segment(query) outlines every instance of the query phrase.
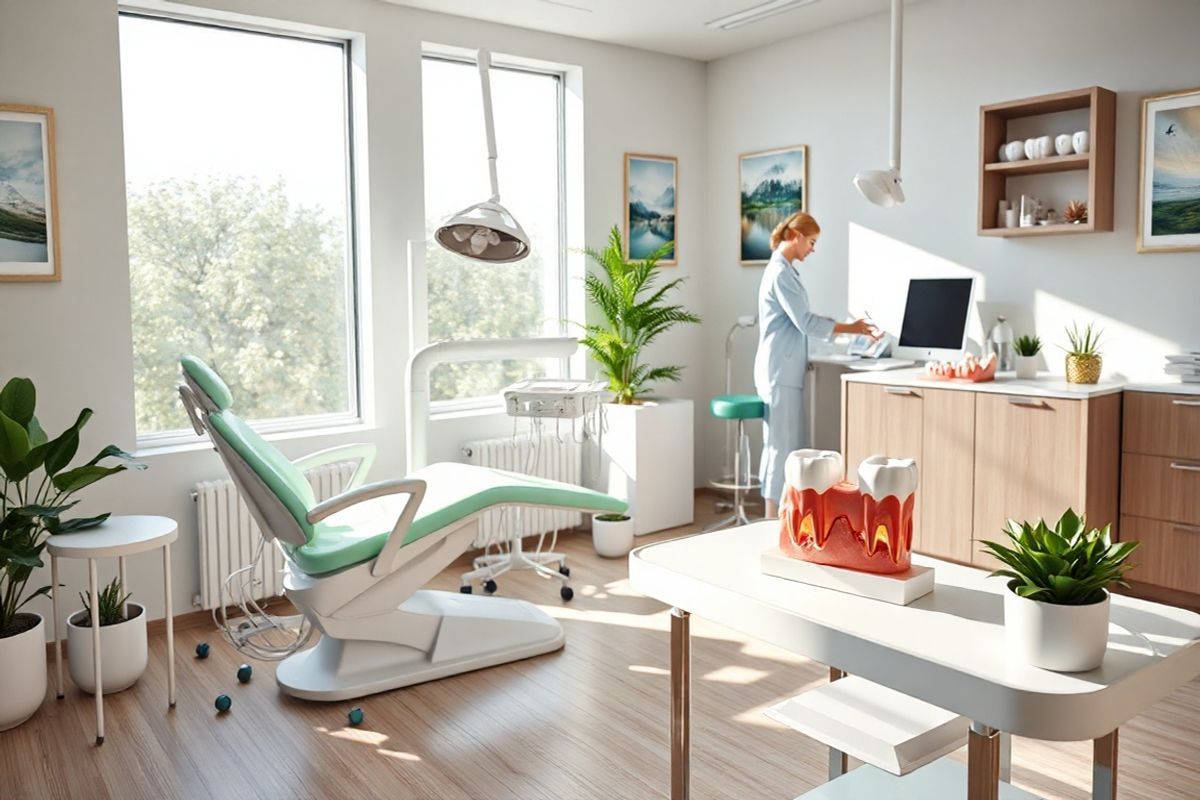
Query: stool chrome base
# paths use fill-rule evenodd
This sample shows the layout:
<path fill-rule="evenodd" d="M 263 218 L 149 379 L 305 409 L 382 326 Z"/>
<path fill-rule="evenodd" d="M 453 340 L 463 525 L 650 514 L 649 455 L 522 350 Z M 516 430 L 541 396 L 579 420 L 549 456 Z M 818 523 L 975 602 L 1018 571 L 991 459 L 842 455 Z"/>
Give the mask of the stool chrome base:
<path fill-rule="evenodd" d="M 712 532 L 736 525 L 749 525 L 751 521 L 746 512 L 745 501 L 745 494 L 759 487 L 760 483 L 758 477 L 748 476 L 747 484 L 739 484 L 738 478 L 743 472 L 741 461 L 742 447 L 745 437 L 744 420 L 738 419 L 737 447 L 734 458 L 734 472 L 732 476 L 725 476 L 709 482 L 711 487 L 733 492 L 732 515 L 710 525 L 703 529 L 702 533 Z"/>

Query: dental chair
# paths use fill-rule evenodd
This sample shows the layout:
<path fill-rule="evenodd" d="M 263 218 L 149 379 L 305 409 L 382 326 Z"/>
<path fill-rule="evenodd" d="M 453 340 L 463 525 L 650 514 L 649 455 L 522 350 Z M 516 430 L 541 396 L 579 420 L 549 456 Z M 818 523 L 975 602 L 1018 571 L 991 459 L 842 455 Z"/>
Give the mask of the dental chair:
<path fill-rule="evenodd" d="M 367 695 L 554 651 L 564 645 L 564 633 L 558 621 L 525 601 L 419 589 L 469 548 L 475 535 L 474 518 L 495 506 L 539 506 L 594 512 L 624 512 L 625 502 L 578 486 L 475 466 L 449 463 L 432 464 L 403 478 L 363 484 L 375 453 L 371 446 L 353 445 L 322 451 L 292 463 L 232 411 L 232 393 L 217 373 L 196 357 L 183 357 L 180 394 L 197 434 L 207 433 L 263 534 L 286 556 L 285 595 L 322 636 L 316 646 L 299 651 L 304 642 L 298 635 L 294 650 L 277 666 L 277 683 L 286 694 L 311 700 L 336 701 Z M 301 470 L 348 459 L 358 462 L 346 492 L 318 504 Z"/>

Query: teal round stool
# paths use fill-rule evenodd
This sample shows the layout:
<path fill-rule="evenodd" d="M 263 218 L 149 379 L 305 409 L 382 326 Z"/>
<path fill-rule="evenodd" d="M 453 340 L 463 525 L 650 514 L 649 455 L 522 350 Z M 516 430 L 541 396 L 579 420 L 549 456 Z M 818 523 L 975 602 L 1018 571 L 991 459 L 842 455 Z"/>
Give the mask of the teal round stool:
<path fill-rule="evenodd" d="M 758 479 L 751 474 L 750 465 L 749 441 L 745 431 L 745 420 L 762 419 L 765 415 L 765 403 L 758 395 L 726 394 L 713 397 L 710 403 L 711 414 L 716 418 L 724 420 L 737 420 L 736 445 L 733 449 L 733 469 L 730 480 L 723 478 L 709 482 L 715 488 L 733 491 L 733 514 L 709 526 L 705 532 L 719 530 L 734 524 L 751 524 L 745 508 L 744 494 L 758 487 Z"/>

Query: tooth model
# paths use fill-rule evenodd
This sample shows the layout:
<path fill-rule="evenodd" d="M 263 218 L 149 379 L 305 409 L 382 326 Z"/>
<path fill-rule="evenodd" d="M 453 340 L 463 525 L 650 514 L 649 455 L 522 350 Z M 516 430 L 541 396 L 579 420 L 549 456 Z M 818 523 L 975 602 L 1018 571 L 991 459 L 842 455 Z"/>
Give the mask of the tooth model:
<path fill-rule="evenodd" d="M 909 570 L 913 527 L 913 509 L 919 473 L 914 460 L 872 456 L 864 460 L 858 469 L 858 486 L 843 480 L 843 457 L 835 451 L 804 449 L 791 452 L 785 464 L 785 488 L 780 508 L 781 527 L 780 548 L 785 555 L 806 561 L 880 574 L 900 573 Z"/>

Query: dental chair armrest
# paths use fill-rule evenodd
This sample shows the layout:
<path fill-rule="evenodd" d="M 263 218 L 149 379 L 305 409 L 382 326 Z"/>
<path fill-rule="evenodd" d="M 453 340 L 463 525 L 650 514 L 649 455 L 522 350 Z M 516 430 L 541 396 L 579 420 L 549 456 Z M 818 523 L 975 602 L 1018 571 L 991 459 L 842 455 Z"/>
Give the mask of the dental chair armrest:
<path fill-rule="evenodd" d="M 347 492 L 362 486 L 376 457 L 376 448 L 374 444 L 366 443 L 353 443 L 329 448 L 306 455 L 292 462 L 297 469 L 304 471 L 340 461 L 357 461 L 355 470 L 346 488 Z"/>
<path fill-rule="evenodd" d="M 414 516 L 417 507 L 425 492 L 426 484 L 424 480 L 399 478 L 370 484 L 346 491 L 314 506 L 307 514 L 308 523 L 315 524 L 334 514 L 361 503 L 386 495 L 407 493 L 412 496 L 401 515 L 402 519 L 409 511 L 410 506 Z"/>

